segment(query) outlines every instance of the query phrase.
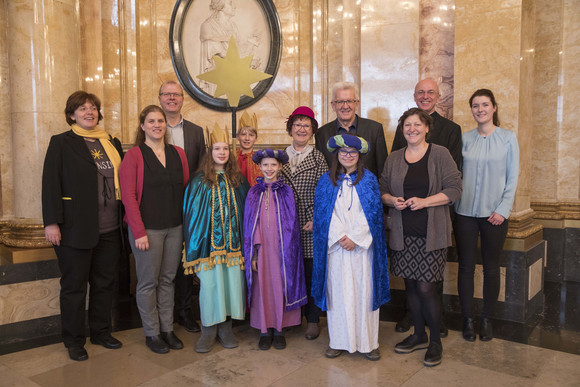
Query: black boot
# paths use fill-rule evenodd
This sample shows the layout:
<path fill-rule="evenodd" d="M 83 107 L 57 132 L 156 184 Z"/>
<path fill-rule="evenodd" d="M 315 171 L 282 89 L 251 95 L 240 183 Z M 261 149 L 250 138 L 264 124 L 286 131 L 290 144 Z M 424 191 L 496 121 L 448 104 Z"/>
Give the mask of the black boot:
<path fill-rule="evenodd" d="M 490 341 L 493 337 L 493 333 L 491 321 L 486 317 L 482 317 L 480 321 L 479 332 L 481 342 L 482 341 Z"/>
<path fill-rule="evenodd" d="M 464 317 L 463 320 L 463 338 L 468 341 L 472 342 L 475 341 L 476 337 L 473 319 L 468 317 Z"/>

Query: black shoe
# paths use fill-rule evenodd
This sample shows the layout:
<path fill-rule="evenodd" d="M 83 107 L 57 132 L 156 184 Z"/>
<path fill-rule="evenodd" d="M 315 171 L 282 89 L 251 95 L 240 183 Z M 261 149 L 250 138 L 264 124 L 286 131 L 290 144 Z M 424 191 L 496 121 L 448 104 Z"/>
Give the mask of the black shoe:
<path fill-rule="evenodd" d="M 201 327 L 193 317 L 191 312 L 189 311 L 181 311 L 177 316 L 175 320 L 176 322 L 184 327 L 186 331 L 194 333 L 199 332 L 201 331 Z"/>
<path fill-rule="evenodd" d="M 399 321 L 397 323 L 395 327 L 396 332 L 400 332 L 401 333 L 409 331 L 410 327 L 413 325 L 412 320 L 410 313 L 406 313 L 403 318 Z"/>
<path fill-rule="evenodd" d="M 121 342 L 110 335 L 102 335 L 95 338 L 90 339 L 91 343 L 96 345 L 100 345 L 108 349 L 118 349 L 122 347 L 122 343 Z"/>
<path fill-rule="evenodd" d="M 273 339 L 272 336 L 268 335 L 263 335 L 265 336 L 260 336 L 259 345 L 259 349 L 262 350 L 267 350 L 271 347 Z"/>
<path fill-rule="evenodd" d="M 479 332 L 481 342 L 482 341 L 488 341 L 492 340 L 493 336 L 493 333 L 491 321 L 488 318 L 482 317 L 480 321 Z"/>
<path fill-rule="evenodd" d="M 423 349 L 427 349 L 428 337 L 426 333 L 420 337 L 414 334 L 409 336 L 404 340 L 395 346 L 395 352 L 401 354 L 405 354 L 410 353 L 416 350 Z"/>
<path fill-rule="evenodd" d="M 474 323 L 472 318 L 464 317 L 463 322 L 463 332 L 462 334 L 464 339 L 471 342 L 475 341 L 476 337 L 475 331 L 474 328 Z"/>
<path fill-rule="evenodd" d="M 328 358 L 335 358 L 339 356 L 343 353 L 343 350 L 341 350 L 333 349 L 329 347 L 325 352 L 325 356 Z"/>
<path fill-rule="evenodd" d="M 170 349 L 167 343 L 162 339 L 160 335 L 156 335 L 158 336 L 146 336 L 146 344 L 148 348 L 155 353 L 162 354 L 168 353 Z"/>
<path fill-rule="evenodd" d="M 273 338 L 273 344 L 274 348 L 279 350 L 287 348 L 286 347 L 286 345 L 285 336 L 281 335 L 274 335 Z"/>
<path fill-rule="evenodd" d="M 84 347 L 69 347 L 67 348 L 69 355 L 70 359 L 77 361 L 83 361 L 88 359 L 88 354 Z"/>
<path fill-rule="evenodd" d="M 183 348 L 184 346 L 182 341 L 175 335 L 173 331 L 169 332 L 161 332 L 161 337 L 164 342 L 168 345 L 170 349 L 178 350 Z"/>
<path fill-rule="evenodd" d="M 442 359 L 442 344 L 439 342 L 431 342 L 425 355 L 424 361 L 424 365 L 428 367 L 432 367 L 436 366 L 440 364 Z"/>

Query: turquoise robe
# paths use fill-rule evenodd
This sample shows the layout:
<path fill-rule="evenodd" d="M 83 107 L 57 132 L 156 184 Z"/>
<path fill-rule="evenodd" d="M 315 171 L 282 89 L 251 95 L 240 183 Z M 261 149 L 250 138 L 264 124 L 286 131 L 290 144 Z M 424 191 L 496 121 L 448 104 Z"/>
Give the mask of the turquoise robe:
<path fill-rule="evenodd" d="M 242 228 L 244 204 L 249 185 L 245 179 L 237 188 L 233 187 L 225 174 L 221 170 L 217 175 L 218 184 L 209 186 L 203 182 L 203 173 L 197 173 L 186 188 L 184 200 L 183 224 L 185 247 L 186 252 L 183 263 L 186 274 L 196 273 L 200 281 L 200 294 L 199 299 L 202 325 L 211 326 L 225 321 L 228 316 L 242 321 L 245 317 L 245 287 L 243 236 Z"/>

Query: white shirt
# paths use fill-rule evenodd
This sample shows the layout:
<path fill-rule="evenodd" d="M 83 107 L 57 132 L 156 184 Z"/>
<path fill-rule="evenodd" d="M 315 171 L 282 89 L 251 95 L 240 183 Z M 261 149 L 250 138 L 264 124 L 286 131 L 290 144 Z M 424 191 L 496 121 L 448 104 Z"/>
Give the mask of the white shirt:
<path fill-rule="evenodd" d="M 184 141 L 183 120 L 182 116 L 180 121 L 176 126 L 171 126 L 167 122 L 168 143 L 178 146 L 184 149 Z"/>

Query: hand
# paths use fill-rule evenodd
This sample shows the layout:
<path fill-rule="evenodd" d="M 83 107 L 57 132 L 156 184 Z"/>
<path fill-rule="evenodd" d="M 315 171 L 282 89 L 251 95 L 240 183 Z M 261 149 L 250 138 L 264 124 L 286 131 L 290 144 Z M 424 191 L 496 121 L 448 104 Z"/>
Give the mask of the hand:
<path fill-rule="evenodd" d="M 414 197 L 407 199 L 406 203 L 407 207 L 408 207 L 413 211 L 419 210 L 425 208 L 427 203 L 425 199 Z"/>
<path fill-rule="evenodd" d="M 505 218 L 501 215 L 498 214 L 494 212 L 487 220 L 490 223 L 495 226 L 499 226 L 500 225 L 504 222 Z"/>
<path fill-rule="evenodd" d="M 302 229 L 305 231 L 307 231 L 312 232 L 313 230 L 313 223 L 314 222 L 310 221 L 306 223 Z"/>
<path fill-rule="evenodd" d="M 59 246 L 60 246 L 61 236 L 60 227 L 56 224 L 52 224 L 45 226 L 45 236 L 46 240 L 54 245 Z"/>
<path fill-rule="evenodd" d="M 258 270 L 257 259 L 252 259 L 251 264 L 252 271 L 257 272 Z"/>
<path fill-rule="evenodd" d="M 393 205 L 397 210 L 401 211 L 408 207 L 403 197 L 397 197 L 395 198 L 394 199 Z"/>
<path fill-rule="evenodd" d="M 339 241 L 340 246 L 344 249 L 348 251 L 353 251 L 356 246 L 354 242 L 347 236 L 343 236 Z"/>
<path fill-rule="evenodd" d="M 146 236 L 144 236 L 135 240 L 135 244 L 136 248 L 140 250 L 145 251 L 149 249 L 148 237 Z"/>

